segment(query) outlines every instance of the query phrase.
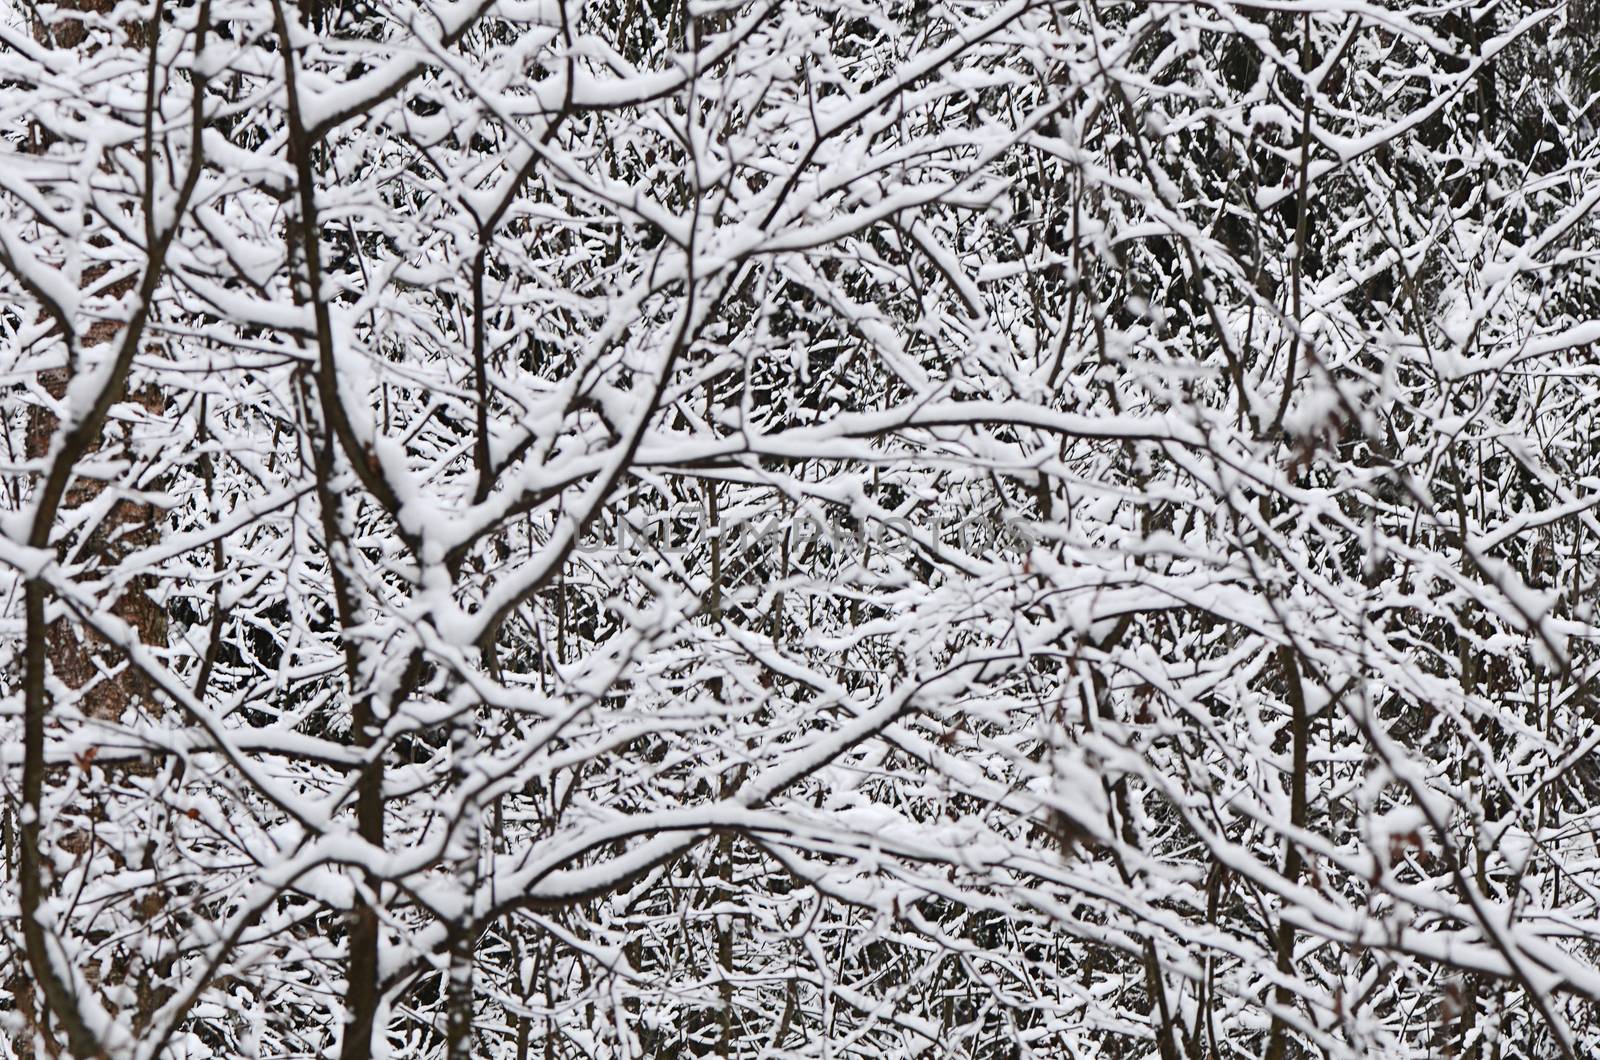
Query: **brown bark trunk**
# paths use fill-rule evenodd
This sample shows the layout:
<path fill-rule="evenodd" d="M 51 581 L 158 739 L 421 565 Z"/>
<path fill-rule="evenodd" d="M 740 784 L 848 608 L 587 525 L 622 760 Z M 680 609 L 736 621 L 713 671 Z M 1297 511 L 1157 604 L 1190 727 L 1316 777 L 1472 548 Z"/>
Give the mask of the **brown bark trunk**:
<path fill-rule="evenodd" d="M 115 724 L 129 706 L 152 703 L 147 682 L 133 666 L 122 666 L 121 652 L 90 630 L 81 628 L 71 616 L 61 616 L 48 625 L 47 648 L 52 673 L 60 682 L 81 693 L 79 709 L 86 717 Z M 150 503 L 125 498 L 117 500 L 85 539 L 60 541 L 57 548 L 67 562 L 85 564 L 84 574 L 91 577 L 112 569 L 136 551 L 155 545 L 160 539 L 160 511 Z M 137 631 L 142 644 L 165 646 L 168 616 L 151 595 L 155 581 L 143 573 L 132 578 L 110 608 L 111 613 Z M 26 449 L 29 460 L 46 459 L 58 419 L 44 406 L 36 406 L 30 411 Z M 80 477 L 69 487 L 62 508 L 67 513 L 97 501 L 108 486 L 104 481 Z M 111 421 L 93 452 L 101 453 L 128 444 L 125 425 Z M 54 398 L 64 394 L 69 379 L 63 370 L 40 374 L 41 387 Z M 155 388 L 146 388 L 131 397 L 148 412 L 160 413 L 163 401 Z M 85 347 L 107 342 L 116 326 L 96 336 L 97 324 L 86 335 Z"/>
<path fill-rule="evenodd" d="M 36 909 L 53 887 L 46 850 L 52 837 L 59 848 L 76 856 L 90 852 L 92 835 L 76 827 L 50 836 L 52 821 L 39 818 L 45 788 L 65 767 L 45 767 L 47 728 L 56 706 L 46 684 L 46 675 L 75 692 L 78 711 L 92 721 L 116 724 L 130 708 L 153 704 L 145 677 L 122 657 L 122 652 L 67 613 L 45 622 L 49 591 L 41 581 L 28 584 L 29 707 L 25 720 L 25 765 L 20 877 L 24 909 Z M 95 1055 L 100 1046 L 82 1019 L 67 983 L 38 965 L 49 945 L 41 930 L 28 931 L 27 966 L 20 965 L 10 986 L 20 1011 L 52 1056 L 65 1049 L 78 1057 Z M 160 538 L 159 511 L 150 503 L 121 497 L 92 525 L 74 535 L 59 538 L 52 527 L 48 543 L 61 563 L 78 568 L 80 579 L 99 578 Z M 167 615 L 152 597 L 153 581 L 147 574 L 127 580 L 108 610 L 132 628 L 144 644 L 165 646 Z M 53 474 L 51 447 L 60 422 L 51 408 L 41 402 L 28 411 L 23 448 L 28 459 L 40 463 L 37 489 Z M 83 22 L 69 17 L 49 25 L 35 23 L 37 39 L 58 48 L 84 48 L 89 36 Z M 101 500 L 108 482 L 79 476 L 68 482 L 58 511 L 77 513 Z M 121 454 L 133 442 L 131 421 L 107 417 L 88 452 Z M 123 329 L 120 321 L 103 320 L 92 323 L 79 338 L 78 350 L 92 349 L 115 340 Z M 37 382 L 50 399 L 61 400 L 66 393 L 77 363 L 69 359 L 69 366 L 39 373 Z M 138 1006 L 144 1018 L 165 1000 L 147 973 L 139 975 Z M 73 12 L 103 16 L 112 10 L 115 0 L 79 0 L 66 6 Z M 148 387 L 130 397 L 147 412 L 158 413 L 163 406 L 159 391 Z M 144 896 L 139 908 L 149 917 L 157 916 L 165 900 L 154 893 Z M 104 293 L 119 298 L 135 289 L 136 276 L 110 285 Z M 113 963 L 112 976 L 120 981 L 131 971 L 132 955 Z M 104 277 L 105 266 L 86 270 L 82 282 L 88 287 Z M 31 1040 L 13 1043 L 20 1056 L 34 1055 Z M 34 149 L 44 150 L 46 137 L 38 129 L 29 141 Z M 138 39 L 148 28 L 136 22 L 127 31 Z M 81 764 L 89 769 L 91 754 Z"/>

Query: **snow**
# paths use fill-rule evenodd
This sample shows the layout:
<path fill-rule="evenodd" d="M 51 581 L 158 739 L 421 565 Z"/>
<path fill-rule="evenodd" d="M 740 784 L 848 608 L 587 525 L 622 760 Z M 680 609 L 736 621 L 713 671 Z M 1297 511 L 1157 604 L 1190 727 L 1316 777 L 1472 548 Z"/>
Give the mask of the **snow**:
<path fill-rule="evenodd" d="M 5 1025 L 15 1048 L 93 1056 L 1071 1056 L 1187 1055 L 1463 1056 L 1496 1042 L 1541 1058 L 1599 1050 L 1594 786 L 1598 541 L 1595 260 L 1600 147 L 1576 109 L 1526 103 L 1577 97 L 1580 20 L 1547 4 L 1463 12 L 1351 2 L 1088 6 L 496 0 L 305 6 L 165 5 L 153 41 L 138 4 L 85 13 L 86 39 L 0 18 L 0 369 L 10 389 L 0 476 L 0 724 L 9 797 L 0 914 L 20 928 L 0 948 L 47 1019 Z"/>

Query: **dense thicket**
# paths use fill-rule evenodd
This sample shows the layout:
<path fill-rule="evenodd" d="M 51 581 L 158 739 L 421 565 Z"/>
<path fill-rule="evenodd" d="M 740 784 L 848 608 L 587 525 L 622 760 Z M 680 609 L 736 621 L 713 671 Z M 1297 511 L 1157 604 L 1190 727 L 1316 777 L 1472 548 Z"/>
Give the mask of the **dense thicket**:
<path fill-rule="evenodd" d="M 6 392 L 0 677 L 5 734 L 0 1053 L 14 1056 L 971 1057 L 1583 1056 L 1600 1050 L 1597 633 L 1600 68 L 1594 3 L 1488 3 L 755 0 L 81 1 L 0 13 L 0 368 Z"/>

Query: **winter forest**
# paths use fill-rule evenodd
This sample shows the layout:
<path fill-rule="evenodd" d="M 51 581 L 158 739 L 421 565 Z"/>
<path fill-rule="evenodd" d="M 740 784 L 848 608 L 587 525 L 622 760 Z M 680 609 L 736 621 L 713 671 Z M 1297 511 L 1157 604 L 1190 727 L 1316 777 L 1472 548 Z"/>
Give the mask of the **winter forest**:
<path fill-rule="evenodd" d="M 494 1060 L 1580 1058 L 1600 1050 L 1600 1 L 1539 0 L 0 0 L 0 1058 L 490 1058 Z"/>

